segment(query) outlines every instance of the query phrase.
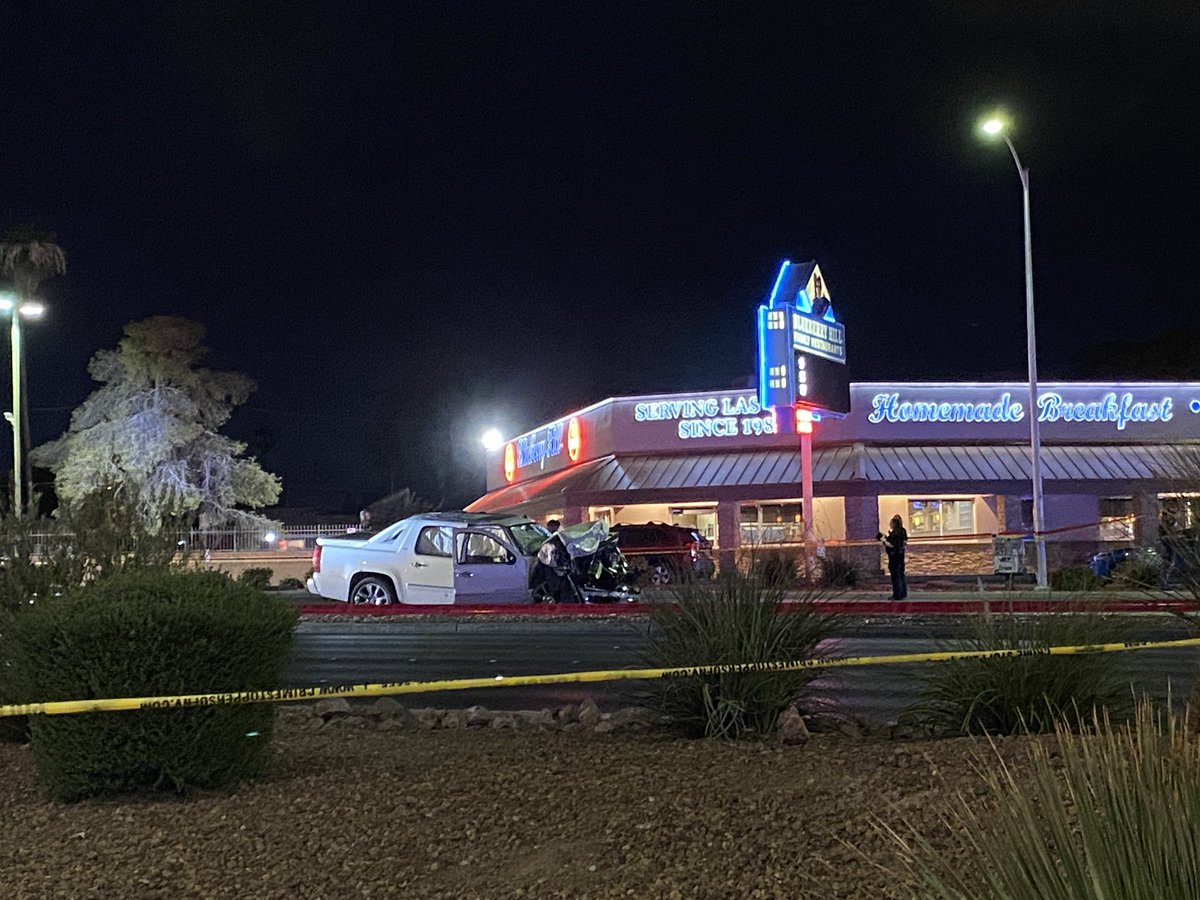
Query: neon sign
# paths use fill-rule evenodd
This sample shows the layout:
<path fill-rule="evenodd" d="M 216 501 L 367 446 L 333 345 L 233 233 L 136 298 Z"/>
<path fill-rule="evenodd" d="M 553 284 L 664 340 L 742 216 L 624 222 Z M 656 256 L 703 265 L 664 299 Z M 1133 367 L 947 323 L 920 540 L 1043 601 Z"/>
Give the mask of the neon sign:
<path fill-rule="evenodd" d="M 994 424 L 1019 423 L 1025 419 L 1026 409 L 1022 403 L 1013 400 L 1012 393 L 1007 391 L 994 400 L 968 401 L 959 399 L 941 400 L 904 400 L 898 392 L 876 394 L 872 399 L 872 410 L 866 419 L 873 424 L 889 423 Z M 1128 424 L 1170 422 L 1174 415 L 1174 402 L 1170 396 L 1151 400 L 1136 400 L 1131 392 L 1108 392 L 1098 399 L 1085 401 L 1067 400 L 1058 392 L 1044 392 L 1038 396 L 1038 422 L 1043 423 L 1112 423 L 1122 432 Z"/>
<path fill-rule="evenodd" d="M 577 462 L 580 457 L 582 449 L 582 441 L 580 420 L 576 417 L 571 417 L 567 424 L 567 431 L 566 446 L 568 458 L 572 463 Z"/>
<path fill-rule="evenodd" d="M 637 403 L 634 408 L 634 419 L 638 422 L 677 421 L 677 434 L 680 439 L 721 438 L 776 434 L 777 426 L 775 415 L 769 410 L 765 412 L 757 398 L 752 395 L 688 398 L 677 400 Z"/>
<path fill-rule="evenodd" d="M 850 393 L 846 362 L 846 329 L 836 318 L 818 266 L 815 261 L 797 264 L 784 260 L 767 303 L 759 307 L 757 321 L 759 377 L 759 403 L 763 408 L 798 407 L 843 415 L 850 413 Z"/>
<path fill-rule="evenodd" d="M 1038 395 L 1039 422 L 1104 422 L 1115 423 L 1117 430 L 1122 431 L 1128 423 L 1167 422 L 1173 418 L 1173 398 L 1164 397 L 1154 402 L 1135 401 L 1131 393 L 1125 392 L 1119 399 L 1115 392 L 1106 393 L 1100 400 L 1091 402 L 1066 402 L 1060 394 L 1050 392 Z"/>
<path fill-rule="evenodd" d="M 533 465 L 544 464 L 546 460 L 563 453 L 565 422 L 558 422 L 516 439 L 516 463 L 518 469 Z"/>
<path fill-rule="evenodd" d="M 507 482 L 511 483 L 515 477 L 517 465 L 516 464 L 516 445 L 511 442 L 505 445 L 503 459 L 504 475 Z"/>
<path fill-rule="evenodd" d="M 1010 393 L 1004 392 L 996 402 L 961 402 L 901 401 L 899 393 L 877 394 L 872 400 L 872 411 L 868 416 L 868 421 L 875 425 L 882 422 L 897 423 L 920 422 L 959 423 L 1019 423 L 1024 417 L 1024 407 L 1019 403 L 1013 401 Z"/>

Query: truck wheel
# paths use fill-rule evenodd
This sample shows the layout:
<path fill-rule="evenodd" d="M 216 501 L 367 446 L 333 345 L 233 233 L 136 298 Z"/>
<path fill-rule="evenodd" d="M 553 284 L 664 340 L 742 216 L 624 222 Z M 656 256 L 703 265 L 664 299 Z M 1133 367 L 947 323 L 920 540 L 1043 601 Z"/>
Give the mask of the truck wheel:
<path fill-rule="evenodd" d="M 674 579 L 671 566 L 662 560 L 655 559 L 650 562 L 648 566 L 648 575 L 650 583 L 657 586 L 666 586 L 671 584 Z"/>
<path fill-rule="evenodd" d="M 390 605 L 396 601 L 394 589 L 387 579 L 376 576 L 367 576 L 356 582 L 351 592 L 350 599 L 351 605 Z"/>

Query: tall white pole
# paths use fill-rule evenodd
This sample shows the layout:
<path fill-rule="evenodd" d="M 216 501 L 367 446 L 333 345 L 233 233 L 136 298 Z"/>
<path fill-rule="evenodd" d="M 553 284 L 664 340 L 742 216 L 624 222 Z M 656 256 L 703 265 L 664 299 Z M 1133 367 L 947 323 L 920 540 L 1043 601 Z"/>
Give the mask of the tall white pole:
<path fill-rule="evenodd" d="M 23 470 L 21 422 L 21 359 L 22 347 L 21 322 L 19 310 L 14 303 L 11 320 L 12 410 L 13 445 L 14 462 L 13 469 L 13 492 L 14 512 L 19 516 L 23 511 L 23 493 L 22 474 Z"/>
<path fill-rule="evenodd" d="M 1040 591 L 1048 588 L 1047 563 L 1044 530 L 1045 519 L 1042 475 L 1037 377 L 1036 333 L 1033 288 L 1030 205 L 1029 171 L 1022 166 L 1014 146 L 1006 134 L 1004 139 L 1014 159 L 1023 186 L 1023 205 L 1028 376 L 1030 401 L 1029 410 L 1031 454 L 1034 543 L 1037 569 L 1036 586 Z"/>

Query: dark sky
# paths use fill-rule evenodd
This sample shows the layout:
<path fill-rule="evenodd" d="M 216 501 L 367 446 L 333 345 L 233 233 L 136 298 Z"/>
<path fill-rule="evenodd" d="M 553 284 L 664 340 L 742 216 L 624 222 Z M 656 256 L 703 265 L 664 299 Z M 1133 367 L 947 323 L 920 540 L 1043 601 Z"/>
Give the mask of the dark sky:
<path fill-rule="evenodd" d="M 54 231 L 68 254 L 68 274 L 44 286 L 51 314 L 27 333 L 34 441 L 55 437 L 89 389 L 87 358 L 118 340 L 123 323 L 156 313 L 182 314 L 207 324 L 212 364 L 246 372 L 260 387 L 230 426 L 284 482 L 288 503 L 354 504 L 404 484 L 449 503 L 471 499 L 483 485 L 478 434 L 490 422 L 510 433 L 611 394 L 730 387 L 753 371 L 752 309 L 765 298 L 780 258 L 818 258 L 846 329 L 854 380 L 1021 377 L 1025 361 L 1020 181 L 1005 149 L 974 138 L 976 116 L 997 103 L 1014 115 L 1016 146 L 1032 172 L 1034 257 L 1042 377 L 1068 377 L 1077 354 L 1104 338 L 1149 338 L 1169 328 L 1200 327 L 1199 117 L 1190 98 L 1200 80 L 1200 14 L 1193 3 L 805 2 L 772 6 L 738 3 L 293 3 L 0 3 L 0 226 L 33 222 Z"/>

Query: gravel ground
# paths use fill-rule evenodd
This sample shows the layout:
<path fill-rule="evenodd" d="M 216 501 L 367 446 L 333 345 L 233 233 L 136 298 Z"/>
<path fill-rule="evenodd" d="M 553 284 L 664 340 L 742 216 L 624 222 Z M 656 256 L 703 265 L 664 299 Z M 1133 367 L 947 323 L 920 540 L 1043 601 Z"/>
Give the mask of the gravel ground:
<path fill-rule="evenodd" d="M 685 741 L 650 735 L 428 730 L 367 725 L 357 718 L 334 720 L 322 727 L 296 710 L 280 716 L 273 777 L 230 794 L 59 805 L 43 799 L 27 747 L 0 744 L 0 764 L 7 775 L 0 789 L 0 883 L 6 898 L 377 897 L 429 898 L 875 898 L 895 895 L 896 882 L 880 868 L 896 864 L 897 852 L 872 823 L 873 816 L 911 825 L 941 843 L 940 811 L 945 797 L 980 791 L 974 760 L 992 754 L 987 745 L 965 740 L 893 742 L 822 733 L 800 746 Z M 1019 767 L 1026 754 L 1022 741 L 1008 740 L 999 747 Z"/>

